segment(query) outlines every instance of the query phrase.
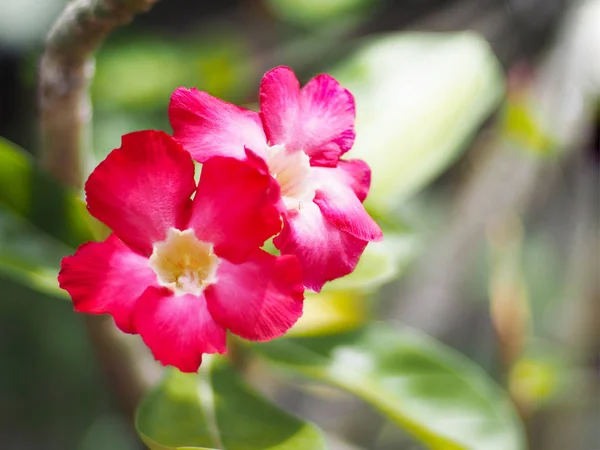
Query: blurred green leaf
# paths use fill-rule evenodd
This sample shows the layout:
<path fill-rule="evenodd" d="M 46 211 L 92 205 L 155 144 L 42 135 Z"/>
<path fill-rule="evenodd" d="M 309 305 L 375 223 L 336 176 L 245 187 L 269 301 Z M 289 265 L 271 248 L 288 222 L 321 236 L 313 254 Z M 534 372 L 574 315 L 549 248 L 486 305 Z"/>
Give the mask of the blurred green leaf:
<path fill-rule="evenodd" d="M 255 393 L 244 383 L 232 367 L 222 358 L 206 356 L 199 374 L 185 374 L 171 369 L 162 383 L 143 400 L 138 409 L 136 420 L 136 427 L 143 440 L 152 450 L 196 449 L 259 450 L 317 450 L 326 448 L 323 436 L 315 426 L 289 415 Z"/>
<path fill-rule="evenodd" d="M 523 243 L 522 254 L 519 265 L 519 276 L 526 292 L 531 315 L 529 335 L 539 337 L 550 338 L 554 336 L 554 329 L 563 318 L 564 311 L 561 307 L 561 302 L 564 297 L 564 274 L 567 269 L 567 261 L 561 256 L 556 239 L 545 231 L 532 229 L 525 233 Z M 490 264 L 486 264 L 485 253 L 480 251 L 472 265 L 468 282 L 474 298 L 488 303 L 489 295 Z"/>
<path fill-rule="evenodd" d="M 432 449 L 520 450 L 525 447 L 522 426 L 506 395 L 480 368 L 463 356 L 425 336 L 409 330 L 398 331 L 386 324 L 373 324 L 359 330 L 326 337 L 310 338 L 286 338 L 256 345 L 252 347 L 274 363 L 314 379 L 337 386 L 364 399 Z"/>
<path fill-rule="evenodd" d="M 159 112 L 153 111 L 133 111 L 125 109 L 111 111 L 103 110 L 95 112 L 93 119 L 94 120 L 93 127 L 94 132 L 93 141 L 93 148 L 94 164 L 90 164 L 90 171 L 113 150 L 120 147 L 122 136 L 136 130 L 155 129 L 170 132 L 167 114 L 163 110 Z M 166 94 L 165 101 L 168 101 L 170 93 Z"/>
<path fill-rule="evenodd" d="M 9 278 L 40 293 L 64 299 L 69 299 L 67 292 L 59 288 L 57 280 L 58 271 L 51 268 L 37 266 L 31 262 L 11 255 L 7 255 L 3 252 L 0 256 L 0 272 Z"/>
<path fill-rule="evenodd" d="M 24 151 L 8 141 L 0 138 L 0 205 L 17 216 L 22 218 L 37 228 L 67 245 L 74 247 L 93 238 L 90 226 L 91 217 L 86 210 L 85 203 L 74 191 L 62 186 L 43 172 L 34 162 L 31 156 Z"/>
<path fill-rule="evenodd" d="M 557 389 L 558 369 L 551 361 L 524 358 L 517 361 L 511 370 L 509 379 L 510 389 L 514 396 L 530 408 L 542 404 L 552 397 Z"/>
<path fill-rule="evenodd" d="M 0 272 L 23 285 L 40 292 L 62 298 L 68 298 L 67 293 L 59 288 L 57 278 L 60 262 L 63 256 L 69 252 L 69 248 L 63 244 L 59 243 L 22 220 L 7 212 L 0 206 Z"/>
<path fill-rule="evenodd" d="M 421 189 L 455 160 L 482 123 L 498 105 L 503 93 L 503 77 L 499 64 L 486 41 L 473 32 L 451 34 L 401 33 L 375 37 L 368 40 L 346 61 L 330 72 L 355 95 L 357 105 L 356 142 L 348 156 L 366 160 L 371 166 L 373 175 L 371 189 L 366 205 L 381 215 L 387 214 L 402 200 Z"/>
<path fill-rule="evenodd" d="M 193 81 L 192 85 L 198 88 L 224 100 L 238 103 L 247 100 L 248 94 L 255 95 L 253 80 L 257 78 L 254 55 L 252 46 L 248 44 L 247 36 L 238 29 L 221 24 L 214 29 L 196 37 L 189 37 L 186 43 L 189 48 L 190 60 L 193 76 Z"/>
<path fill-rule="evenodd" d="M 319 336 L 333 334 L 358 328 L 366 323 L 369 319 L 369 299 L 365 293 L 357 290 L 348 289 L 335 291 L 323 291 L 319 293 L 306 293 L 302 316 L 286 334 L 288 336 Z"/>
<path fill-rule="evenodd" d="M 124 417 L 116 412 L 112 415 L 104 415 L 95 419 L 87 429 L 76 450 L 140 450 L 139 440 L 131 431 L 129 421 Z"/>
<path fill-rule="evenodd" d="M 401 235 L 393 232 L 388 233 L 384 231 L 384 240 L 380 242 L 372 242 L 368 244 L 356 268 L 351 274 L 328 283 L 324 287 L 325 291 L 353 290 L 366 291 L 371 291 L 398 277 L 401 272 L 416 255 L 416 242 L 411 235 Z"/>
<path fill-rule="evenodd" d="M 536 121 L 533 105 L 529 104 L 524 96 L 513 95 L 506 104 L 504 108 L 502 120 L 502 132 L 503 138 L 509 141 L 514 145 L 537 155 L 541 155 L 548 156 L 555 155 L 558 149 L 558 145 L 551 136 L 545 133 L 541 124 Z"/>
<path fill-rule="evenodd" d="M 43 293 L 62 298 L 69 298 L 58 286 L 57 277 L 61 259 L 80 243 L 94 239 L 94 226 L 96 221 L 88 214 L 83 201 L 75 192 L 62 186 L 48 176 L 37 166 L 30 155 L 10 142 L 0 138 L 0 272 L 24 285 Z"/>
<path fill-rule="evenodd" d="M 266 4 L 275 15 L 288 22 L 303 26 L 312 26 L 326 24 L 330 25 L 332 21 L 338 19 L 357 18 L 365 15 L 379 3 L 379 0 L 330 0 L 326 1 L 320 0 L 266 0 Z"/>
<path fill-rule="evenodd" d="M 134 39 L 123 39 L 105 46 L 99 54 L 97 60 L 97 71 L 92 88 L 92 95 L 96 106 L 101 110 L 122 114 L 132 110 L 146 115 L 166 109 L 172 92 L 179 86 L 195 87 L 227 100 L 240 100 L 247 94 L 253 70 L 250 57 L 250 52 L 244 36 L 231 29 L 224 30 L 221 27 L 218 32 L 208 32 L 200 36 L 187 35 L 185 40 L 139 36 Z"/>
<path fill-rule="evenodd" d="M 577 384 L 577 378 L 581 373 L 577 374 L 578 368 L 571 350 L 555 340 L 549 340 L 537 338 L 530 338 L 527 342 L 524 352 L 511 368 L 508 378 L 508 383 L 512 396 L 525 411 L 530 414 L 534 410 L 553 404 L 559 404 L 564 401 L 565 394 L 571 397 L 580 389 L 583 391 L 584 387 L 574 388 Z"/>
<path fill-rule="evenodd" d="M 554 331 L 563 318 L 564 310 L 561 306 L 565 295 L 565 271 L 567 271 L 568 261 L 562 256 L 559 249 L 560 243 L 552 236 L 542 231 L 532 230 L 524 236 L 523 259 L 522 267 L 524 280 L 529 293 L 529 301 L 532 315 L 531 320 L 532 327 L 531 334 L 540 337 L 545 336 L 549 337 L 554 336 Z"/>
<path fill-rule="evenodd" d="M 92 95 L 96 104 L 114 109 L 123 108 L 130 108 L 144 110 L 151 108 L 166 108 L 172 91 L 178 86 L 193 83 L 192 69 L 189 63 L 190 56 L 179 43 L 166 40 L 147 37 L 142 39 L 138 37 L 136 40 L 126 41 L 104 47 L 97 57 L 97 70 L 92 89 Z"/>

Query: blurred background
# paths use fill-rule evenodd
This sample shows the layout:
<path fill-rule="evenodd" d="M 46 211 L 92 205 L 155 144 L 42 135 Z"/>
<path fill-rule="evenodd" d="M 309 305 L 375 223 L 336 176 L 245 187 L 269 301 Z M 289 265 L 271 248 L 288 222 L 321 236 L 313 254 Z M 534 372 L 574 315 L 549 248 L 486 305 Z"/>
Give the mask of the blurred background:
<path fill-rule="evenodd" d="M 357 96 L 357 144 L 349 155 L 366 159 L 373 169 L 373 187 L 367 207 L 391 236 L 382 247 L 374 247 L 360 270 L 377 274 L 370 288 L 352 288 L 352 282 L 333 285 L 325 294 L 339 299 L 332 326 L 350 327 L 368 311 L 373 317 L 397 320 L 430 334 L 474 360 L 508 390 L 525 422 L 531 450 L 600 450 L 600 302 L 599 177 L 600 5 L 599 1 L 539 0 L 296 0 L 198 1 L 160 0 L 151 11 L 113 33 L 99 51 L 92 93 L 94 109 L 92 147 L 95 155 L 87 163 L 87 171 L 119 144 L 122 133 L 148 128 L 169 129 L 166 107 L 175 86 L 193 86 L 234 103 L 253 106 L 262 73 L 277 65 L 290 65 L 304 83 L 316 73 L 330 72 Z M 74 314 L 69 302 L 55 301 L 0 272 L 0 450 L 134 450 L 143 448 L 93 349 L 82 318 Z M 39 150 L 35 73 L 46 33 L 66 3 L 62 0 L 0 0 L 0 135 L 34 154 Z M 270 393 L 282 407 L 314 421 L 344 442 L 331 448 L 385 450 L 422 448 L 359 401 L 337 395 L 332 399 L 288 389 Z M 0 207 L 0 257 L 16 253 L 55 264 L 71 250 L 51 239 L 28 240 L 20 238 L 24 225 Z"/>

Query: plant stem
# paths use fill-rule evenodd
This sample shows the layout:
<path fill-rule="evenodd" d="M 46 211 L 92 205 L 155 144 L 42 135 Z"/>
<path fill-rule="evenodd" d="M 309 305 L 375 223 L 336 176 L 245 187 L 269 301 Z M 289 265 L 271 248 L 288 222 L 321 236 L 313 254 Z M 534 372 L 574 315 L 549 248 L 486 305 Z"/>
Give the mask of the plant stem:
<path fill-rule="evenodd" d="M 93 54 L 113 29 L 132 20 L 135 15 L 149 9 L 157 0 L 73 0 L 66 7 L 50 31 L 40 65 L 39 80 L 39 94 L 42 140 L 41 158 L 43 167 L 64 184 L 79 189 L 83 186 L 84 158 L 90 148 L 85 141 L 90 134 L 91 108 L 89 88 L 94 72 L 94 61 Z M 127 336 L 117 330 L 111 318 L 107 316 L 86 316 L 86 324 L 91 341 L 111 386 L 128 416 L 133 418 L 136 405 L 146 390 L 160 376 L 161 372 L 139 340 Z"/>
<path fill-rule="evenodd" d="M 132 20 L 135 15 L 148 9 L 158 0 L 74 0 L 68 4 L 52 28 L 48 36 L 45 51 L 41 59 L 39 92 L 40 96 L 42 147 L 41 157 L 43 166 L 63 183 L 70 186 L 81 188 L 83 183 L 83 145 L 86 138 L 91 117 L 91 105 L 89 97 L 89 86 L 94 74 L 94 64 L 93 53 L 113 29 Z"/>

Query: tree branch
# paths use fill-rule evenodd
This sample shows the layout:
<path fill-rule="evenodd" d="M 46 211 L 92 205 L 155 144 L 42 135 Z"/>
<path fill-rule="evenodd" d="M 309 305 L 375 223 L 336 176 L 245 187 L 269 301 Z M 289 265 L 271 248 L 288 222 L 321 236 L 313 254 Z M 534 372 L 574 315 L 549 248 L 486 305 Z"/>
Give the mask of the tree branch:
<path fill-rule="evenodd" d="M 46 170 L 66 185 L 81 189 L 83 182 L 83 159 L 89 147 L 85 141 L 90 132 L 91 106 L 88 89 L 94 73 L 93 53 L 113 29 L 132 20 L 136 14 L 147 10 L 158 0 L 73 0 L 67 6 L 50 31 L 41 61 L 39 86 L 42 140 L 41 159 Z M 137 403 L 146 390 L 160 375 L 160 370 L 141 342 L 118 331 L 110 317 L 88 316 L 86 322 L 90 338 L 113 390 L 128 415 L 132 418 Z"/>
<path fill-rule="evenodd" d="M 40 97 L 42 140 L 42 148 L 41 157 L 43 166 L 63 183 L 78 188 L 82 186 L 83 164 L 83 155 L 81 149 L 87 139 L 87 128 L 91 118 L 91 107 L 88 90 L 94 71 L 93 53 L 113 29 L 132 20 L 135 15 L 148 10 L 157 0 L 75 0 L 69 3 L 50 31 L 40 67 Z"/>

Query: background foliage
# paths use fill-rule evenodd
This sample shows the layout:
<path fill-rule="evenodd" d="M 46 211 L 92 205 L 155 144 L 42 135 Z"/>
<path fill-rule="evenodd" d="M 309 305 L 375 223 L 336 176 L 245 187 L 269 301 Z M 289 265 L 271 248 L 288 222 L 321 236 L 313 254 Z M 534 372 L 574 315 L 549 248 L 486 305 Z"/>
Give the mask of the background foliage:
<path fill-rule="evenodd" d="M 566 2 L 554 0 L 513 9 L 494 1 L 398 2 L 378 0 L 210 2 L 159 2 L 153 11 L 113 35 L 97 55 L 97 71 L 92 88 L 94 111 L 92 143 L 86 156 L 88 172 L 131 130 L 154 128 L 169 130 L 165 107 L 175 85 L 194 86 L 231 101 L 252 106 L 261 74 L 273 65 L 290 64 L 304 81 L 318 72 L 329 71 L 354 93 L 358 104 L 357 143 L 348 156 L 366 159 L 373 169 L 373 186 L 366 206 L 384 229 L 385 242 L 370 244 L 354 274 L 329 284 L 321 294 L 308 294 L 305 315 L 286 337 L 266 344 L 232 343 L 233 363 L 217 357 L 206 362 L 198 376 L 169 371 L 138 407 L 135 422 L 126 414 L 105 367 L 98 364 L 84 326 L 55 282 L 60 259 L 82 242 L 101 237 L 105 230 L 87 214 L 80 194 L 58 185 L 36 164 L 35 69 L 42 38 L 64 2 L 51 0 L 31 15 L 27 2 L 8 1 L 0 5 L 0 136 L 0 193 L 0 419 L 0 447 L 10 449 L 141 449 L 136 431 L 151 449 L 407 449 L 588 449 L 600 446 L 595 428 L 598 417 L 596 356 L 598 341 L 597 218 L 598 139 L 593 127 L 598 84 L 587 75 L 594 72 L 577 43 L 586 21 L 570 20 Z M 561 93 L 560 79 L 567 79 L 580 102 L 572 106 Z M 589 5 L 584 17 L 596 14 Z"/>

